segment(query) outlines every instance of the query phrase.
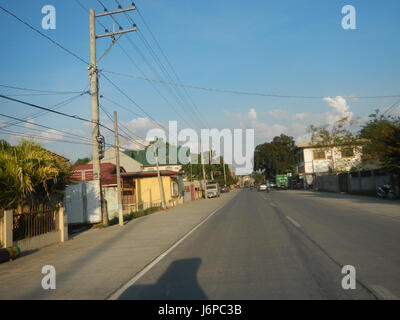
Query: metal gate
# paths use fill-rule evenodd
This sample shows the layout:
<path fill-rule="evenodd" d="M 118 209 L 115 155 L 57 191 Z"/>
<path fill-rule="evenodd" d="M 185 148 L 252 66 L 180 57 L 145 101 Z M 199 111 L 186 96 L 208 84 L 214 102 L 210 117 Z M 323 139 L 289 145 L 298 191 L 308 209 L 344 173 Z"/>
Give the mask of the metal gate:
<path fill-rule="evenodd" d="M 343 174 L 339 174 L 339 188 L 340 192 L 348 192 L 348 174 L 346 173 L 341 173 Z"/>

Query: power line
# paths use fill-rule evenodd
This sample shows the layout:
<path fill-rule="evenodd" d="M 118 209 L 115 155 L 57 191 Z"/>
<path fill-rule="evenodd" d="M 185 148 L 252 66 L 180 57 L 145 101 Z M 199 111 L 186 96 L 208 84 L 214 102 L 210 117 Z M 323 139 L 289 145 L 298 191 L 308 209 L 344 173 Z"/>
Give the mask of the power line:
<path fill-rule="evenodd" d="M 137 103 L 131 98 L 121 89 L 111 80 L 105 75 L 103 73 L 103 77 L 116 89 L 129 100 L 138 108 L 145 114 L 156 124 L 161 128 L 167 130 L 164 126 L 159 123 L 150 115 Z"/>
<path fill-rule="evenodd" d="M 49 130 L 53 130 L 63 135 L 69 135 L 75 137 L 77 137 L 81 139 L 88 140 L 90 141 L 90 139 L 86 137 L 69 132 L 53 128 L 43 125 L 34 123 L 29 121 L 7 115 L 0 113 L 0 116 L 26 123 L 32 125 L 44 128 Z M 25 128 L 26 130 L 26 127 L 19 126 L 19 127 Z M 34 130 L 36 130 L 33 128 L 28 128 Z M 16 125 L 14 126 L 18 126 L 19 125 Z M 1 126 L 0 129 L 2 128 Z"/>
<path fill-rule="evenodd" d="M 400 103 L 400 100 L 398 100 L 386 110 L 381 114 L 384 115 L 388 113 L 389 113 L 390 110 L 394 110 Z"/>
<path fill-rule="evenodd" d="M 50 107 L 51 110 L 55 110 L 60 108 L 71 103 L 78 98 L 89 92 L 84 92 L 80 94 L 62 101 Z M 39 117 L 47 113 L 47 111 L 40 111 L 36 112 L 27 114 L 24 118 L 24 120 L 30 119 L 34 119 Z M 5 127 L 8 127 L 16 124 L 22 122 L 20 121 L 16 121 L 18 122 L 11 123 L 7 126 Z"/>
<path fill-rule="evenodd" d="M 130 135 L 135 136 L 141 139 L 141 140 L 145 140 L 143 138 L 135 134 L 131 131 L 125 126 L 118 122 L 120 129 L 123 132 L 128 136 Z M 100 104 L 99 105 L 99 106 L 101 109 L 111 121 L 114 121 L 113 117 L 111 115 L 106 109 L 105 107 Z M 134 140 L 134 139 L 129 138 L 126 140 L 132 141 L 138 145 L 145 148 L 146 146 L 143 144 Z M 120 133 L 119 135 L 121 136 Z"/>
<path fill-rule="evenodd" d="M 190 126 L 183 117 L 175 108 L 172 104 L 160 91 L 152 82 L 149 82 L 154 90 L 164 99 L 167 103 L 178 115 L 184 122 Z M 133 64 L 134 64 L 137 69 L 145 76 L 144 72 L 142 70 L 131 57 L 121 45 L 121 44 L 118 43 L 118 45 L 128 58 L 131 62 Z"/>
<path fill-rule="evenodd" d="M 58 142 L 75 144 L 86 145 L 92 145 L 91 143 L 87 143 L 79 141 L 63 140 L 46 137 L 31 134 L 27 134 L 19 132 L 12 131 L 10 130 L 0 129 L 0 133 L 5 133 L 11 135 L 24 137 L 29 138 L 37 138 L 42 140 L 46 140 L 52 142 Z"/>
<path fill-rule="evenodd" d="M 328 96 L 312 96 L 290 95 L 284 95 L 264 93 L 255 92 L 237 91 L 238 90 L 220 89 L 207 87 L 203 87 L 186 84 L 182 84 L 164 81 L 157 80 L 144 77 L 116 72 L 108 70 L 102 70 L 102 73 L 107 73 L 135 79 L 147 81 L 160 83 L 165 85 L 186 87 L 187 88 L 206 91 L 210 91 L 222 93 L 234 94 L 243 95 L 260 96 L 280 98 L 287 98 L 310 99 L 322 99 Z M 343 98 L 350 99 L 369 99 L 392 98 L 400 98 L 400 95 L 387 95 L 365 96 L 345 96 L 344 94 Z"/>
<path fill-rule="evenodd" d="M 95 123 L 94 121 L 86 119 L 76 115 L 72 115 L 57 111 L 44 107 L 40 106 L 27 102 L 16 99 L 0 94 L 0 98 L 6 99 L 15 102 L 33 107 L 39 109 L 43 110 L 57 114 L 67 117 L 86 122 L 91 123 Z M 98 125 L 112 132 L 114 132 L 113 130 L 107 127 L 100 123 L 98 123 Z"/>
<path fill-rule="evenodd" d="M 89 13 L 89 9 L 82 4 L 81 1 L 77 0 L 74 1 L 87 13 Z M 102 21 L 96 20 L 96 23 L 100 24 L 105 30 L 107 29 L 103 23 L 100 22 Z"/>
<path fill-rule="evenodd" d="M 156 44 L 159 50 L 169 66 L 178 81 L 179 84 L 183 83 L 182 82 L 176 72 L 165 53 L 162 48 L 158 40 L 157 39 L 141 13 L 141 11 L 137 7 L 137 11 L 145 26 Z M 196 104 L 192 98 L 187 91 L 185 87 L 183 87 L 183 91 L 184 91 L 189 100 L 197 111 L 200 116 L 202 117 L 202 115 Z M 208 123 L 205 119 L 205 121 L 209 127 Z"/>
<path fill-rule="evenodd" d="M 130 113 L 136 116 L 142 117 L 143 115 L 140 114 L 133 111 L 129 108 L 125 107 L 122 105 L 108 98 L 103 95 L 101 95 L 100 98 L 101 98 L 108 101 L 109 102 L 113 104 Z"/>
<path fill-rule="evenodd" d="M 163 72 L 170 78 L 168 71 L 164 67 L 154 51 L 148 43 L 144 36 L 141 33 L 140 29 L 137 29 L 139 37 L 149 51 L 153 58 L 159 66 L 161 71 Z M 163 79 L 160 75 L 153 67 L 146 58 L 138 46 L 133 42 L 131 38 L 127 34 L 127 39 L 134 48 L 140 55 L 149 68 L 154 74 L 154 75 L 160 79 Z M 171 94 L 179 106 L 180 105 L 185 110 L 185 103 L 182 97 L 174 86 L 176 93 L 172 89 L 168 88 L 169 93 Z M 153 89 L 167 102 L 174 111 L 184 122 L 190 126 L 182 116 L 168 100 L 161 93 L 156 87 L 152 84 Z M 145 77 L 145 75 L 142 70 L 134 61 L 125 50 L 119 42 L 118 44 L 128 58 Z M 137 26 L 131 17 L 125 12 L 124 13 L 130 23 L 134 26 Z M 117 24 L 121 29 L 122 27 L 120 23 L 119 23 L 117 19 L 111 16 L 113 22 Z M 115 0 L 116 4 L 117 4 L 119 9 L 123 9 L 119 1 Z M 101 6 L 102 5 L 104 10 L 107 11 L 107 9 L 103 3 L 98 0 Z M 194 117 L 194 114 L 188 113 L 190 116 Z"/>
<path fill-rule="evenodd" d="M 8 85 L 0 84 L 0 88 L 1 87 L 18 90 L 36 92 L 48 94 L 74 94 L 83 93 L 83 91 L 59 91 L 45 90 L 33 89 L 29 88 L 25 88 L 13 86 Z"/>
<path fill-rule="evenodd" d="M 17 16 L 13 13 L 6 9 L 0 5 L 0 9 L 1 9 L 5 12 L 13 17 L 34 31 L 54 44 L 74 57 L 87 65 L 89 65 L 90 64 L 76 54 L 48 36 L 43 33 L 39 30 L 34 27 L 27 22 Z"/>

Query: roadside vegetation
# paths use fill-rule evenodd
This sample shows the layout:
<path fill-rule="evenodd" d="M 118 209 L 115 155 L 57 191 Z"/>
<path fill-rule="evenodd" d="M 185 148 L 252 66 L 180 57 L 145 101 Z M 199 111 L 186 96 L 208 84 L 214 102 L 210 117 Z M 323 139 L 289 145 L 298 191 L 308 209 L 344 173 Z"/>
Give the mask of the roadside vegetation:
<path fill-rule="evenodd" d="M 141 217 L 149 215 L 162 209 L 160 208 L 162 207 L 152 207 L 144 210 L 140 210 L 135 212 L 132 211 L 131 213 L 123 215 L 124 221 L 128 221 Z M 119 218 L 120 217 L 116 216 L 109 220 L 109 222 L 108 226 L 114 225 L 119 223 Z"/>
<path fill-rule="evenodd" d="M 36 207 L 40 205 L 47 205 L 62 201 L 70 172 L 70 165 L 36 143 L 24 140 L 13 146 L 4 140 L 0 140 L 0 209 L 16 209 L 19 213 L 23 212 L 24 208 Z"/>

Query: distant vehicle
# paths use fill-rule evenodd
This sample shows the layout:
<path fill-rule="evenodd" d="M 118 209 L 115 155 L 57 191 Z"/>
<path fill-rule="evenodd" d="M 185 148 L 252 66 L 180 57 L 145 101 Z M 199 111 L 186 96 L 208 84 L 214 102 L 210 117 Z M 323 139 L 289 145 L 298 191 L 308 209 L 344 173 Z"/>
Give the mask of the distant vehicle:
<path fill-rule="evenodd" d="M 222 193 L 226 193 L 230 191 L 230 187 L 228 186 L 223 186 L 220 188 L 220 192 Z"/>
<path fill-rule="evenodd" d="M 269 181 L 270 185 L 270 188 L 276 188 L 276 183 L 274 179 L 270 179 Z"/>
<path fill-rule="evenodd" d="M 218 183 L 208 183 L 206 186 L 206 190 L 207 196 L 208 198 L 219 197 L 220 195 L 220 188 Z"/>
<path fill-rule="evenodd" d="M 266 184 L 260 184 L 258 187 L 258 191 L 263 191 L 267 190 L 267 188 Z"/>
<path fill-rule="evenodd" d="M 288 181 L 288 176 L 286 175 L 277 175 L 276 178 L 276 187 L 279 189 L 288 189 L 289 184 Z"/>

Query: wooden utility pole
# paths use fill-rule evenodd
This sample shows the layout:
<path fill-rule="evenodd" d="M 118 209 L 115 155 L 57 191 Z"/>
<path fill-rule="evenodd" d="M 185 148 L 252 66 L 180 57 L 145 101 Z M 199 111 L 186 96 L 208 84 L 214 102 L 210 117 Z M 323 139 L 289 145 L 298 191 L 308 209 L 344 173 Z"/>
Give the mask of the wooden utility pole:
<path fill-rule="evenodd" d="M 117 113 L 118 112 L 114 111 L 114 123 L 115 145 L 115 151 L 116 163 L 117 185 L 117 195 L 118 205 L 119 221 L 119 225 L 122 226 L 124 225 L 123 216 L 122 200 L 121 191 L 121 177 L 119 151 L 119 141 L 118 128 Z"/>
<path fill-rule="evenodd" d="M 209 155 L 210 171 L 210 176 L 211 180 L 214 180 L 213 172 L 212 167 L 212 151 L 211 140 L 209 140 Z"/>
<path fill-rule="evenodd" d="M 224 158 L 222 157 L 223 172 L 224 174 L 224 183 L 225 187 L 227 185 L 226 176 L 226 171 L 225 167 Z"/>
<path fill-rule="evenodd" d="M 117 14 L 137 9 L 133 5 L 131 8 L 125 9 L 121 9 L 116 11 L 106 12 L 96 15 L 94 9 L 89 9 L 89 27 L 90 49 L 90 64 L 88 68 L 88 74 L 90 79 L 91 93 L 92 132 L 92 147 L 93 169 L 93 180 L 98 182 L 99 189 L 98 190 L 98 196 L 101 200 L 101 215 L 103 224 L 108 225 L 108 217 L 105 208 L 101 185 L 100 158 L 100 153 L 104 151 L 102 149 L 104 146 L 104 137 L 100 136 L 99 123 L 98 85 L 98 69 L 97 67 L 98 63 L 96 55 L 96 39 L 106 37 L 111 37 L 113 41 L 110 47 L 100 59 L 101 60 L 124 33 L 136 31 L 136 27 L 130 29 L 113 32 L 108 32 L 102 35 L 96 35 L 95 23 L 95 19 L 100 17 Z M 116 41 L 114 37 L 116 35 L 121 35 Z"/>
<path fill-rule="evenodd" d="M 203 145 L 200 145 L 200 150 L 201 160 L 203 176 L 203 181 L 205 196 L 206 199 L 208 199 L 207 192 L 207 185 L 206 180 L 205 167 L 203 159 L 203 152 L 201 146 Z"/>
<path fill-rule="evenodd" d="M 156 147 L 155 150 L 155 157 L 157 172 L 159 187 L 161 203 L 162 208 L 165 208 L 165 201 L 164 197 L 163 186 L 160 174 L 158 159 L 158 148 Z M 158 141 L 158 138 L 157 140 L 154 144 L 155 147 Z"/>

